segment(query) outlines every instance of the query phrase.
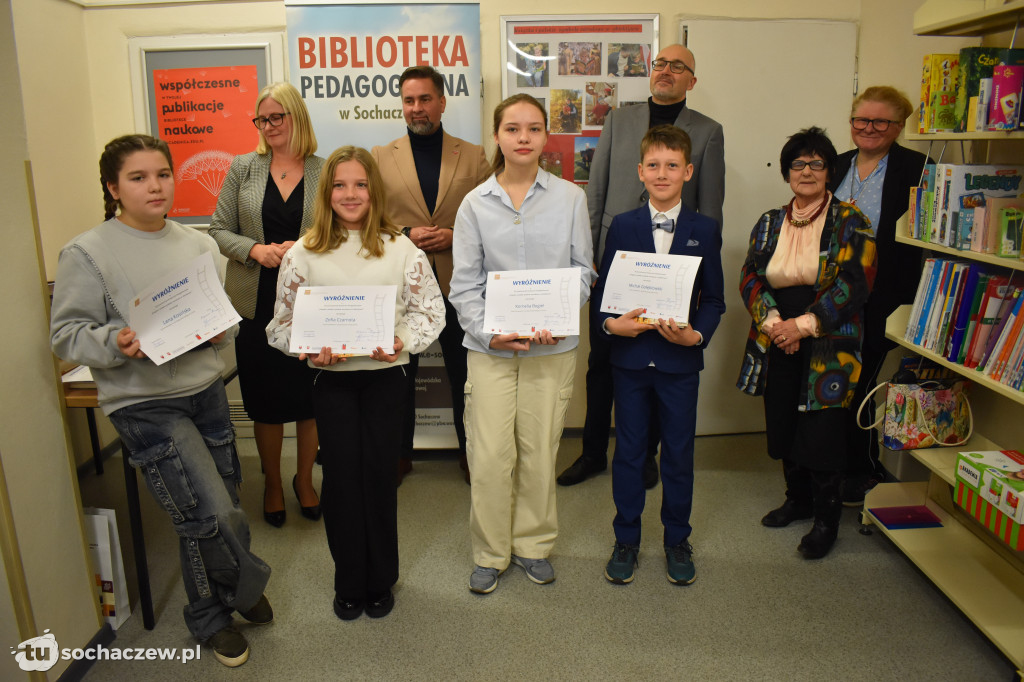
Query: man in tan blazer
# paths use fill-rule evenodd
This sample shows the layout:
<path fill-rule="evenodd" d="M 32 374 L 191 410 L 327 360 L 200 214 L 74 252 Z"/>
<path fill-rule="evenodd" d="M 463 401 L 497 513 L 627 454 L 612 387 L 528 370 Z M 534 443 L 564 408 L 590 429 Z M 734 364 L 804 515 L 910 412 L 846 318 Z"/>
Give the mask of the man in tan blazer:
<path fill-rule="evenodd" d="M 413 66 L 404 71 L 399 82 L 408 133 L 386 145 L 373 147 L 372 154 L 380 168 L 386 192 L 389 217 L 428 256 L 443 293 L 447 311 L 446 326 L 439 339 L 452 392 L 453 416 L 460 449 L 462 466 L 465 471 L 464 386 L 466 379 L 466 351 L 462 344 L 463 334 L 454 309 L 448 301 L 449 287 L 452 271 L 452 234 L 457 211 L 466 194 L 485 180 L 492 173 L 483 148 L 450 135 L 442 129 L 441 118 L 446 106 L 443 78 L 432 66 Z M 415 383 L 419 357 L 412 355 L 408 367 L 409 393 L 408 409 L 403 421 L 404 456 L 399 465 L 399 481 L 410 470 L 415 419 Z"/>

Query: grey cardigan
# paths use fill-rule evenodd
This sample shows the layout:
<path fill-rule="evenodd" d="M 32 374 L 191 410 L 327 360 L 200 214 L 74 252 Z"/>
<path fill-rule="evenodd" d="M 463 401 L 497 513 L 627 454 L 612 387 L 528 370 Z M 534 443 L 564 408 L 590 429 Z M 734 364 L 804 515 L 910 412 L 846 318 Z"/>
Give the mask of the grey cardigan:
<path fill-rule="evenodd" d="M 255 243 L 263 244 L 262 208 L 272 155 L 271 151 L 262 155 L 252 152 L 235 157 L 222 186 L 216 209 L 211 221 L 209 233 L 217 243 L 221 253 L 228 258 L 225 280 L 225 289 L 238 313 L 248 319 L 253 319 L 255 312 L 260 264 L 248 256 Z M 325 159 L 312 155 L 306 158 L 304 166 L 303 216 L 299 235 L 304 235 L 312 223 L 317 189 Z"/>

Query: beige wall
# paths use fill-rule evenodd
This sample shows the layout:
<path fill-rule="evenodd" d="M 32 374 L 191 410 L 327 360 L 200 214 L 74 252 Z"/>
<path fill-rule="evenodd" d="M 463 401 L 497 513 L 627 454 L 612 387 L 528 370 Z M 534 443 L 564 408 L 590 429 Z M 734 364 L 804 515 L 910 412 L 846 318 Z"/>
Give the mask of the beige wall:
<path fill-rule="evenodd" d="M 4 389 L 0 394 L 0 544 L 3 551 L 2 567 L 9 597 L 0 601 L 4 650 L 49 628 L 61 647 L 84 647 L 101 627 L 86 556 L 80 502 L 58 390 L 56 368 L 48 344 L 48 306 L 38 236 L 33 217 L 26 163 L 32 157 L 26 123 L 30 92 L 38 92 L 22 85 L 52 72 L 19 73 L 13 45 L 24 41 L 12 28 L 23 14 L 6 0 L 0 4 L 0 87 L 5 94 L 4 125 L 0 126 L 0 207 L 0 232 L 3 236 L 6 294 L 18 321 L 0 343 L 0 371 Z M 61 28 L 72 28 L 77 15 L 59 9 L 48 22 L 57 37 L 68 35 Z M 27 679 L 10 654 L 0 657 L 0 680 Z M 39 160 L 57 186 L 70 175 L 47 162 L 60 159 L 52 149 Z M 42 678 L 56 679 L 67 667 L 68 662 L 61 661 Z M 52 193 L 48 202 L 58 203 L 64 199 Z"/>
<path fill-rule="evenodd" d="M 54 275 L 59 247 L 71 237 L 99 221 L 100 199 L 96 183 L 95 162 L 105 141 L 134 129 L 133 94 L 129 67 L 128 38 L 140 36 L 285 31 L 285 7 L 281 0 L 254 2 L 205 2 L 171 5 L 83 9 L 65 0 L 16 0 L 19 33 L 32 38 L 18 47 L 27 81 L 33 84 L 26 97 L 32 159 L 41 159 L 35 173 L 40 190 L 40 214 L 47 274 Z M 918 0 L 822 0 L 813 4 L 802 0 L 731 0 L 727 6 L 731 18 L 809 18 L 847 20 L 860 21 L 861 86 L 888 81 L 906 90 L 913 100 L 918 86 L 920 57 L 927 52 L 958 48 L 965 40 L 912 37 L 912 19 Z M 501 98 L 499 18 L 509 7 L 494 0 L 482 0 L 481 5 L 482 58 L 485 95 L 482 126 L 489 130 L 489 113 Z M 676 2 L 653 0 L 642 11 L 661 13 L 661 44 L 675 42 L 681 15 Z M 583 395 L 586 347 L 581 348 L 576 391 L 566 425 L 581 427 L 585 410 Z M 718 0 L 690 0 L 685 17 L 721 17 L 723 4 Z M 591 0 L 578 10 L 593 13 L 616 13 L 624 9 L 618 0 Z M 514 8 L 517 14 L 551 12 L 549 0 L 525 0 Z M 807 93 L 807 84 L 790 86 L 797 75 L 779 73 L 779 90 Z M 65 69 L 70 62 L 72 77 L 62 79 L 61 88 L 52 87 L 48 74 L 59 73 L 55 60 Z M 65 51 L 53 51 L 54 33 L 83 59 L 67 60 Z M 734 84 L 699 83 L 698 88 L 742 86 L 741 73 Z M 837 138 L 837 147 L 846 148 L 850 141 Z"/>
<path fill-rule="evenodd" d="M 99 220 L 101 213 L 94 166 L 105 141 L 134 129 L 132 86 L 129 70 L 128 41 L 129 37 L 285 30 L 285 9 L 282 0 L 255 2 L 204 2 L 172 5 L 84 9 L 66 0 L 15 0 L 18 34 L 31 37 L 17 47 L 26 77 L 26 111 L 28 115 L 30 152 L 37 163 L 40 192 L 40 214 L 47 274 L 53 277 L 59 246 Z M 736 18 L 806 18 L 810 8 L 815 18 L 861 21 L 861 85 L 888 82 L 898 85 L 914 97 L 918 84 L 920 57 L 926 52 L 958 48 L 965 40 L 912 37 L 912 17 L 919 0 L 822 0 L 813 4 L 802 0 L 730 0 L 729 15 Z M 489 113 L 501 98 L 499 18 L 509 7 L 494 0 L 483 0 L 480 5 L 485 96 L 483 124 L 489 130 Z M 660 12 L 662 45 L 675 41 L 679 19 L 678 2 L 652 0 L 642 11 Z M 721 16 L 723 4 L 718 0 L 693 0 L 687 4 L 686 17 Z M 578 11 L 613 13 L 623 11 L 619 0 L 592 0 Z M 548 0 L 525 0 L 514 8 L 517 14 L 551 12 Z M 778 73 L 780 89 L 785 89 L 795 75 Z M 59 88 L 52 82 L 54 73 L 61 73 Z M 82 54 L 82 59 L 66 59 L 67 54 Z M 698 87 L 713 87 L 717 84 L 701 82 Z M 841 149 L 849 141 L 836 140 Z M 64 50 L 52 49 L 59 42 Z"/>

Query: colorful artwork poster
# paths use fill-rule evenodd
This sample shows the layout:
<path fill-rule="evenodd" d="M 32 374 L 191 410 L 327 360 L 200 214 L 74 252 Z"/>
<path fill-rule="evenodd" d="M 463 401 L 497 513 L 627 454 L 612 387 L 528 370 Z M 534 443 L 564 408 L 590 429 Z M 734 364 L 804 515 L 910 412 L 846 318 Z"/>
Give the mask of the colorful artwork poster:
<path fill-rule="evenodd" d="M 222 184 L 232 160 L 236 155 L 253 151 L 258 141 L 258 132 L 251 121 L 255 114 L 255 101 L 258 94 L 257 65 L 153 70 L 153 81 L 156 128 L 154 134 L 169 144 L 175 169 L 175 201 L 168 216 L 172 218 L 209 216 L 214 213 Z"/>
<path fill-rule="evenodd" d="M 567 17 L 544 16 L 533 19 L 514 17 L 503 18 L 503 37 L 502 56 L 506 70 L 502 83 L 503 95 L 508 96 L 522 92 L 548 99 L 552 134 L 585 134 L 588 129 L 601 129 L 608 111 L 630 102 L 645 102 L 650 94 L 650 62 L 657 49 L 657 15 L 584 15 Z M 573 114 L 569 111 L 564 122 L 558 108 L 570 90 L 581 94 L 575 105 L 580 108 L 580 125 L 574 125 Z M 547 62 L 540 79 L 534 77 L 542 58 Z"/>
<path fill-rule="evenodd" d="M 590 126 L 603 127 L 608 112 L 617 107 L 617 100 L 618 84 L 613 82 L 588 82 L 585 87 L 585 125 Z"/>
<path fill-rule="evenodd" d="M 558 58 L 549 55 L 549 46 L 547 42 L 516 43 L 514 50 L 516 56 L 517 72 L 517 85 L 524 88 L 533 87 L 548 87 L 549 81 L 549 71 L 552 61 Z"/>
<path fill-rule="evenodd" d="M 550 94 L 549 129 L 551 134 L 572 134 L 581 132 L 581 120 L 582 100 L 580 90 L 568 89 L 551 89 Z"/>
<path fill-rule="evenodd" d="M 291 83 L 298 88 L 310 112 L 322 156 L 342 145 L 353 144 L 367 148 L 387 143 L 406 133 L 399 84 L 400 74 L 411 65 L 431 65 L 443 75 L 446 103 L 443 121 L 445 131 L 479 145 L 481 137 L 480 17 L 478 4 L 334 5 L 286 5 L 287 34 Z"/>

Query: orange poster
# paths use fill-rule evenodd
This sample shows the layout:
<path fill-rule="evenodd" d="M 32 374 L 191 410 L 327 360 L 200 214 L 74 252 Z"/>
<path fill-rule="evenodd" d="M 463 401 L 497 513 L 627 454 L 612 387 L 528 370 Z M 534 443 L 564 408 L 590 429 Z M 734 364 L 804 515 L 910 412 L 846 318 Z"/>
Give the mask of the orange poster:
<path fill-rule="evenodd" d="M 255 101 L 259 90 L 256 65 L 153 70 L 156 129 L 154 134 L 169 144 L 175 169 L 175 200 L 168 217 L 211 216 L 214 212 L 221 186 L 234 156 L 255 150 L 259 133 L 250 120 L 255 116 Z"/>

